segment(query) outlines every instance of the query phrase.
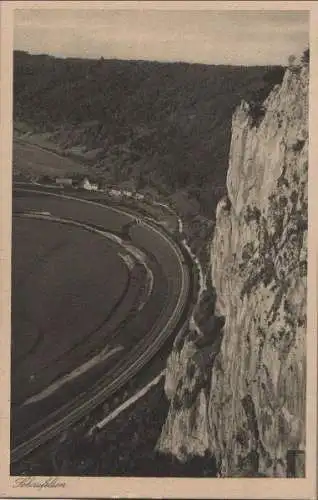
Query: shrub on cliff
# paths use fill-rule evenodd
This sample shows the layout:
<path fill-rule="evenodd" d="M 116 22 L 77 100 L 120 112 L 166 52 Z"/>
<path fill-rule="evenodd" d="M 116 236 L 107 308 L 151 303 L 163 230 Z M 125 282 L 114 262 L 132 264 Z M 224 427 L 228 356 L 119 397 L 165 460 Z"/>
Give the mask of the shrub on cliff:
<path fill-rule="evenodd" d="M 249 113 L 252 119 L 252 126 L 257 128 L 259 126 L 263 119 L 265 115 L 266 110 L 263 105 L 263 103 L 253 101 L 251 102 L 250 103 L 250 109 Z"/>
<path fill-rule="evenodd" d="M 309 64 L 310 58 L 310 50 L 308 47 L 303 53 L 301 58 L 301 62 L 304 64 Z"/>

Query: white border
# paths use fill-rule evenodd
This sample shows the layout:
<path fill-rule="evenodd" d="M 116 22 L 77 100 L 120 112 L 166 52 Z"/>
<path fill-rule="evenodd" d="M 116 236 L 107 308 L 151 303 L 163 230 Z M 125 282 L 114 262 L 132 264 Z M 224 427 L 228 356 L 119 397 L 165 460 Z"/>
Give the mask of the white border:
<path fill-rule="evenodd" d="M 0 373 L 0 389 L 2 397 L 0 420 L 1 457 L 0 476 L 0 497 L 39 498 L 97 498 L 116 497 L 139 498 L 191 498 L 264 499 L 268 498 L 283 499 L 314 499 L 318 496 L 316 491 L 317 427 L 316 412 L 317 406 L 317 333 L 316 329 L 317 317 L 316 311 L 317 305 L 317 236 L 314 229 L 315 217 L 318 208 L 316 191 L 317 177 L 315 170 L 315 161 L 318 157 L 318 145 L 313 132 L 318 125 L 318 76 L 316 71 L 318 50 L 316 30 L 318 24 L 317 7 L 316 2 L 180 2 L 135 2 L 131 1 L 109 2 L 70 2 L 64 1 L 28 2 L 2 1 L 1 6 L 1 60 L 0 133 L 1 160 L 0 177 L 0 249 L 1 253 L 0 270 L 1 301 L 0 316 L 0 350 L 1 354 Z M 309 180 L 309 216 L 310 228 L 308 242 L 309 259 L 308 286 L 308 325 L 307 348 L 308 381 L 307 394 L 307 439 L 306 460 L 307 474 L 306 479 L 245 479 L 241 478 L 225 479 L 128 478 L 57 478 L 66 483 L 66 488 L 38 490 L 27 488 L 14 488 L 14 478 L 9 477 L 9 412 L 10 334 L 11 246 L 11 157 L 12 132 L 11 127 L 12 105 L 11 79 L 12 57 L 12 30 L 13 12 L 14 8 L 69 9 L 140 9 L 149 8 L 174 10 L 186 7 L 190 10 L 307 10 L 311 10 L 311 37 L 310 130 L 311 134 Z"/>

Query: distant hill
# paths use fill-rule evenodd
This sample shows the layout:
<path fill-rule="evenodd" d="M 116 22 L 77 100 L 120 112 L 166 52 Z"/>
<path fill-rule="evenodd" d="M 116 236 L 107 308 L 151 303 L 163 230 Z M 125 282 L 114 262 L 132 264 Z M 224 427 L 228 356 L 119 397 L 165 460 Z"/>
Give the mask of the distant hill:
<path fill-rule="evenodd" d="M 238 67 L 180 63 L 164 63 L 143 61 L 60 59 L 45 55 L 32 55 L 17 50 L 14 54 L 14 120 L 28 125 L 33 132 L 51 132 L 51 138 L 59 147 L 68 152 L 77 150 L 78 159 L 89 162 L 93 171 L 101 177 L 106 176 L 117 182 L 132 178 L 138 187 L 148 184 L 158 187 L 164 192 L 171 193 L 184 189 L 199 201 L 202 213 L 210 214 L 224 189 L 231 131 L 232 113 L 241 100 L 263 101 L 274 85 L 281 82 L 285 69 L 281 67 Z"/>

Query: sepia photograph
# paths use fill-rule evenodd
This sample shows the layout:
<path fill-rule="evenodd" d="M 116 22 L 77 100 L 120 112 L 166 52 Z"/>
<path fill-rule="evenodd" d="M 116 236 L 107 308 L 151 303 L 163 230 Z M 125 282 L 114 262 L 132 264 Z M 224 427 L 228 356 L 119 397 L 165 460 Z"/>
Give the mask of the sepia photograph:
<path fill-rule="evenodd" d="M 51 496 L 70 481 L 145 479 L 214 479 L 260 479 L 309 479 L 307 448 L 316 441 L 316 428 L 308 435 L 309 398 L 308 341 L 317 350 L 312 321 L 308 316 L 309 166 L 309 97 L 311 81 L 310 9 L 293 6 L 258 8 L 256 4 L 215 9 L 212 2 L 115 2 L 82 2 L 12 2 L 11 98 L 10 181 L 10 247 L 9 376 L 8 467 L 15 497 L 27 489 L 30 495 Z M 205 498 L 214 498 L 212 488 L 205 488 Z M 251 498 L 266 498 L 266 488 Z M 160 495 L 155 490 L 147 490 L 146 497 Z"/>

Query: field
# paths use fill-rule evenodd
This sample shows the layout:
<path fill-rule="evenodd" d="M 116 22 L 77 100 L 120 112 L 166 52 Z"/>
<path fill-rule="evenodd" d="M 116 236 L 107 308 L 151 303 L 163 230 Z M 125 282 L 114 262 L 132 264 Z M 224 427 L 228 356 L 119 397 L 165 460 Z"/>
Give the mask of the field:
<path fill-rule="evenodd" d="M 133 226 L 130 231 L 131 243 L 144 251 L 155 285 L 142 310 L 137 310 L 143 297 L 146 280 L 146 268 L 136 261 L 134 267 L 128 269 L 123 259 L 118 255 L 124 251 L 121 246 L 95 233 L 93 228 L 103 228 L 121 235 L 127 223 L 127 215 L 99 205 L 28 192 L 14 188 L 13 199 L 12 306 L 12 373 L 11 380 L 12 406 L 11 423 L 13 446 L 30 436 L 46 419 L 53 420 L 56 412 L 82 394 L 91 391 L 95 384 L 106 384 L 113 371 L 124 366 L 129 362 L 133 351 L 145 348 L 154 325 L 162 324 L 172 313 L 179 295 L 179 281 L 175 259 L 168 243 L 153 234 L 148 228 L 138 225 Z M 50 212 L 52 216 L 70 219 L 64 223 L 25 217 L 23 213 Z M 90 226 L 89 230 L 72 225 L 71 221 L 77 221 Z M 94 359 L 99 361 L 92 365 Z"/>
<path fill-rule="evenodd" d="M 79 361 L 79 349 L 75 348 L 85 341 L 87 353 L 94 347 L 92 340 L 97 338 L 104 343 L 112 341 L 107 336 L 107 318 L 122 299 L 127 291 L 129 275 L 125 264 L 117 255 L 113 244 L 100 236 L 78 228 L 41 220 L 14 218 L 13 230 L 12 317 L 12 360 L 13 366 L 12 381 L 13 403 L 19 402 L 45 386 Z"/>
<path fill-rule="evenodd" d="M 27 177 L 48 175 L 49 176 L 59 176 L 63 177 L 77 173 L 85 174 L 88 170 L 87 168 L 69 158 L 64 157 L 52 152 L 43 149 L 36 145 L 15 140 L 13 150 L 13 170 L 15 174 L 19 174 L 26 175 Z"/>

